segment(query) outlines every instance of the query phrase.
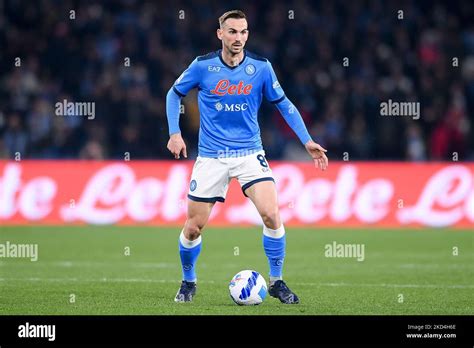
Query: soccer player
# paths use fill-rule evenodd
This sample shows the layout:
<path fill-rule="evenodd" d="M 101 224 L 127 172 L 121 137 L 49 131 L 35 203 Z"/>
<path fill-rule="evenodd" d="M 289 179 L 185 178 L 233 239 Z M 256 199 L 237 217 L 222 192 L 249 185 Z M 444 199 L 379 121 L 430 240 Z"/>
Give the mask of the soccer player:
<path fill-rule="evenodd" d="M 198 88 L 198 100 L 200 115 L 198 154 L 192 173 L 188 196 L 187 219 L 179 237 L 179 252 L 182 265 L 183 280 L 175 298 L 175 302 L 191 302 L 196 292 L 196 263 L 201 250 L 202 240 L 201 235 L 215 202 L 224 202 L 230 181 L 233 177 L 239 181 L 244 195 L 253 202 L 263 221 L 263 247 L 269 263 L 270 271 L 269 294 L 286 304 L 298 304 L 300 299 L 291 291 L 282 279 L 282 271 L 286 245 L 285 230 L 280 218 L 275 183 L 263 150 L 257 116 L 263 96 L 276 106 L 315 162 L 315 166 L 325 171 L 328 165 L 326 150 L 312 140 L 297 109 L 285 95 L 269 61 L 244 49 L 249 33 L 246 17 L 242 11 L 234 10 L 224 13 L 220 18 L 216 36 L 222 41 L 222 49 L 196 58 L 177 80 L 167 94 L 166 107 L 170 138 L 167 147 L 177 160 L 182 155 L 187 159 L 187 149 L 181 135 L 179 125 L 180 101 L 192 88 Z"/>

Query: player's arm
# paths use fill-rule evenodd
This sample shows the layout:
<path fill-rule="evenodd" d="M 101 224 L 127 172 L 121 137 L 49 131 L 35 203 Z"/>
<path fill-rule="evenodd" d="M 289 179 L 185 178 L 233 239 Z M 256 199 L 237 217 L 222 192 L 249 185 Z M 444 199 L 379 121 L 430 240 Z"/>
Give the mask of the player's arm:
<path fill-rule="evenodd" d="M 183 72 L 170 89 L 167 94 L 166 101 L 166 111 L 170 138 L 167 145 L 168 150 L 174 155 L 175 159 L 179 159 L 182 151 L 184 157 L 187 158 L 187 152 L 186 145 L 181 135 L 181 131 L 179 126 L 180 110 L 181 98 L 185 96 L 191 89 L 198 86 L 200 76 L 196 58 L 184 72 Z"/>
<path fill-rule="evenodd" d="M 306 149 L 309 154 L 313 159 L 316 167 L 318 167 L 322 170 L 326 170 L 328 163 L 328 159 L 325 152 L 328 151 L 313 141 L 298 110 L 290 100 L 285 95 L 278 81 L 270 63 L 268 61 L 268 72 L 266 80 L 264 84 L 264 94 L 271 103 L 275 104 L 281 114 L 287 123 L 297 136 Z"/>
<path fill-rule="evenodd" d="M 181 136 L 181 132 L 179 126 L 180 106 L 181 98 L 172 88 L 167 92 L 166 103 L 166 110 L 168 122 L 169 132 L 170 138 L 167 145 L 168 150 L 174 155 L 175 159 L 180 159 L 180 153 L 182 152 L 184 157 L 187 158 L 187 151 L 185 143 Z"/>
<path fill-rule="evenodd" d="M 288 98 L 284 95 L 284 99 L 275 104 L 278 109 L 285 120 L 298 137 L 306 149 L 309 154 L 313 159 L 316 167 L 318 167 L 322 170 L 326 170 L 328 163 L 328 159 L 325 153 L 327 150 L 312 140 L 310 135 L 298 110 Z"/>

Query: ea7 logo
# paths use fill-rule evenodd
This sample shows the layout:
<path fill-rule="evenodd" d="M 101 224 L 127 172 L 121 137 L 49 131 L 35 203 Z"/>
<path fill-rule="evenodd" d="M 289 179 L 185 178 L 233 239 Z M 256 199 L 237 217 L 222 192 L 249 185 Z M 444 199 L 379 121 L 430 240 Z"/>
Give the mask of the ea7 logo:
<path fill-rule="evenodd" d="M 29 324 L 29 322 L 26 322 L 25 325 L 20 325 L 18 328 L 19 332 L 18 333 L 18 337 L 23 338 L 48 338 L 49 341 L 55 341 L 55 325 L 41 325 Z"/>
<path fill-rule="evenodd" d="M 213 72 L 219 72 L 221 68 L 222 67 L 214 66 L 208 66 L 208 71 Z"/>

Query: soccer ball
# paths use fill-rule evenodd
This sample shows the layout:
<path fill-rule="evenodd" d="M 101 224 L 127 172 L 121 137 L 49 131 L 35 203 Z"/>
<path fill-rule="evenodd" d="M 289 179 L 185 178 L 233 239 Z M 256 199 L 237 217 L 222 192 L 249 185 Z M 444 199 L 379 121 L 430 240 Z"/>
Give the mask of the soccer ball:
<path fill-rule="evenodd" d="M 230 296 L 235 303 L 239 305 L 257 305 L 262 303 L 267 293 L 267 287 L 265 279 L 258 272 L 251 270 L 243 270 L 235 275 L 232 279 L 229 285 Z"/>

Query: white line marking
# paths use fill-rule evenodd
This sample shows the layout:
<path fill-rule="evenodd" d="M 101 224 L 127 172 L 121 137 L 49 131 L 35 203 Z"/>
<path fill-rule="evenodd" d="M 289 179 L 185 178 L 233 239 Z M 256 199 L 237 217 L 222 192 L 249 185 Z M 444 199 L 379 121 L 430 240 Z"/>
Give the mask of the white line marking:
<path fill-rule="evenodd" d="M 452 285 L 438 284 L 440 285 L 434 284 L 396 284 L 384 283 L 380 284 L 346 283 L 293 283 L 297 285 L 310 286 L 318 286 L 341 287 L 376 287 L 399 288 L 423 288 L 456 289 L 469 289 L 474 288 L 474 285 Z"/>
<path fill-rule="evenodd" d="M 48 267 L 63 267 L 67 268 L 76 267 L 116 267 L 117 265 L 116 260 L 111 260 L 107 262 L 77 261 L 42 261 L 35 263 L 35 267 L 41 266 Z M 143 268 L 167 268 L 171 269 L 180 267 L 180 263 L 168 263 L 162 262 L 158 263 L 154 262 L 134 262 L 120 261 L 120 267 Z M 24 263 L 20 263 L 16 262 L 15 265 L 16 267 L 21 266 L 27 267 L 31 267 L 31 264 Z M 6 262 L 0 260 L 0 266 L 3 266 L 9 264 Z M 199 267 L 206 268 L 209 266 L 206 264 L 203 264 Z"/>
<path fill-rule="evenodd" d="M 157 279 L 135 278 L 101 278 L 97 279 L 81 278 L 43 278 L 32 277 L 28 278 L 0 278 L 0 281 L 5 282 L 13 281 L 54 282 L 113 282 L 122 283 L 120 282 L 129 283 L 172 283 L 179 284 L 180 280 L 176 279 Z M 352 283 L 318 283 L 296 282 L 293 285 L 306 286 L 316 286 L 339 287 L 364 287 L 409 288 L 423 288 L 456 289 L 473 289 L 474 285 L 461 285 L 429 284 L 392 284 L 388 283 L 374 284 Z M 215 281 L 198 281 L 199 283 L 210 284 L 215 284 Z"/>

